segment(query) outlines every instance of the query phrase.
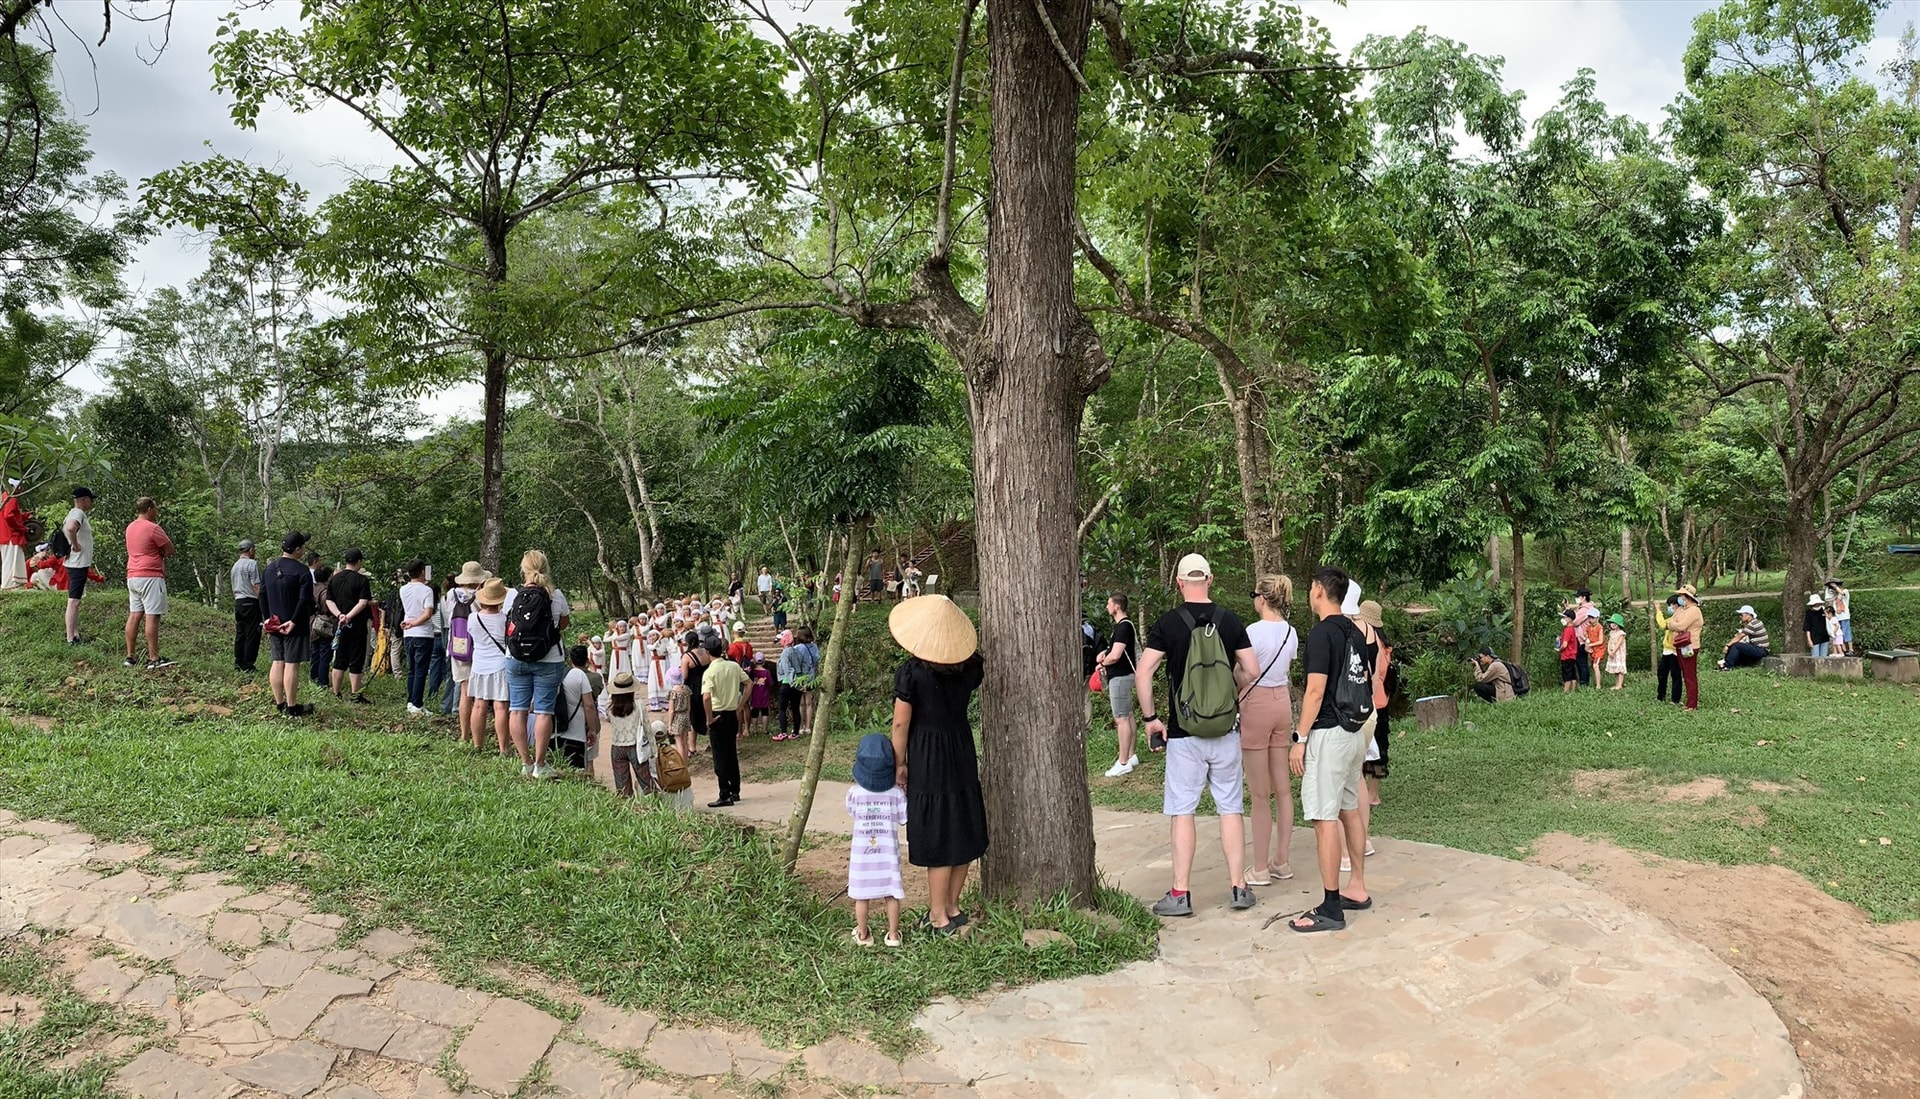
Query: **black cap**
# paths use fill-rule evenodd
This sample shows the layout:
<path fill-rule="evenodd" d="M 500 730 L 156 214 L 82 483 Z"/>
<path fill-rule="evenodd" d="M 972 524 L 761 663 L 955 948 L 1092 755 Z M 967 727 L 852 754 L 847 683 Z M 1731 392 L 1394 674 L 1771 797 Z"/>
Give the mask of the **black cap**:
<path fill-rule="evenodd" d="M 342 558 L 343 563 L 351 565 L 360 563 L 365 559 L 362 551 L 357 548 L 347 549 Z"/>
<path fill-rule="evenodd" d="M 95 495 L 91 489 L 83 486 L 76 486 L 72 492 L 72 496 L 75 500 L 82 498 L 94 499 Z"/>
<path fill-rule="evenodd" d="M 1479 655 L 1491 658 L 1497 656 L 1491 647 L 1483 647 L 1480 651 Z"/>
<path fill-rule="evenodd" d="M 308 536 L 303 532 L 295 530 L 288 532 L 283 538 L 281 545 L 283 553 L 295 553 L 308 542 Z"/>

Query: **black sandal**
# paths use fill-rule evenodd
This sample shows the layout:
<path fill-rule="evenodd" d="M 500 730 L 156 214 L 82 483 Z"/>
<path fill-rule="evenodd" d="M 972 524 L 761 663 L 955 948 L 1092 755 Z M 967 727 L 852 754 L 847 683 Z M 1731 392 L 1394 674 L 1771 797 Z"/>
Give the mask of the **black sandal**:
<path fill-rule="evenodd" d="M 1340 898 L 1343 911 L 1365 911 L 1373 908 L 1373 899 L 1371 895 L 1364 901 L 1356 901 L 1341 894 Z"/>
<path fill-rule="evenodd" d="M 1288 926 L 1293 930 L 1300 933 L 1314 933 L 1326 931 L 1341 931 L 1346 929 L 1345 919 L 1334 919 L 1318 909 L 1309 909 L 1288 921 Z M 1311 922 L 1306 926 L 1301 926 L 1297 921 L 1302 918 L 1306 918 Z"/>

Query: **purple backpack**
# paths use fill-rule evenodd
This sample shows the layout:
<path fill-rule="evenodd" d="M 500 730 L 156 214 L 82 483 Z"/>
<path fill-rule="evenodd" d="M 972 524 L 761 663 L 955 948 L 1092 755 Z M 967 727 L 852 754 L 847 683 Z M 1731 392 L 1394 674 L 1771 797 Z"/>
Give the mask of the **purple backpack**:
<path fill-rule="evenodd" d="M 470 592 L 457 590 L 453 593 L 454 605 L 449 626 L 448 652 L 451 658 L 458 662 L 470 664 L 473 660 L 474 645 L 469 625 L 474 599 Z"/>

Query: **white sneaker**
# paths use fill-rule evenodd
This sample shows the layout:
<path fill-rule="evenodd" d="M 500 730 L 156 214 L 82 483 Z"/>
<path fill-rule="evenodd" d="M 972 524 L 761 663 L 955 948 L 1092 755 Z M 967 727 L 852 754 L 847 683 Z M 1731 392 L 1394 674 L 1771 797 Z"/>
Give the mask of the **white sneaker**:
<path fill-rule="evenodd" d="M 424 716 L 427 712 L 424 708 L 409 703 L 407 707 L 407 714 L 410 716 Z"/>
<path fill-rule="evenodd" d="M 1132 771 L 1134 767 L 1133 763 L 1117 762 L 1104 773 L 1104 777 L 1112 778 L 1124 776 Z"/>
<path fill-rule="evenodd" d="M 1369 841 L 1363 854 L 1367 857 L 1374 857 L 1377 853 L 1374 846 L 1370 840 Z"/>
<path fill-rule="evenodd" d="M 531 773 L 533 778 L 537 780 L 544 780 L 556 777 L 554 770 L 550 767 L 544 764 L 536 764 Z"/>
<path fill-rule="evenodd" d="M 1340 865 L 1340 871 L 1343 873 L 1350 873 L 1352 869 L 1350 857 L 1343 855 Z"/>
<path fill-rule="evenodd" d="M 1126 761 L 1126 765 L 1129 770 L 1137 767 L 1139 763 L 1138 755 L 1133 755 Z"/>
<path fill-rule="evenodd" d="M 530 764 L 523 764 L 522 769 L 522 777 L 530 779 L 535 777 L 535 767 Z"/>

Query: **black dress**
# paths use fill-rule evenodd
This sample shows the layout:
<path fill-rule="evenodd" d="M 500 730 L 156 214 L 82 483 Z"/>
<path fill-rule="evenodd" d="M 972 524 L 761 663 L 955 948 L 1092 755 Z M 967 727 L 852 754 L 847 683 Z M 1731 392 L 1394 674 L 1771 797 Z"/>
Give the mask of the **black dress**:
<path fill-rule="evenodd" d="M 988 846 L 988 835 L 975 746 L 968 718 L 968 700 L 981 683 L 983 663 L 977 654 L 951 672 L 941 671 L 911 656 L 897 669 L 894 686 L 895 698 L 912 706 L 908 735 L 908 862 L 921 867 L 959 866 L 981 858 Z"/>

